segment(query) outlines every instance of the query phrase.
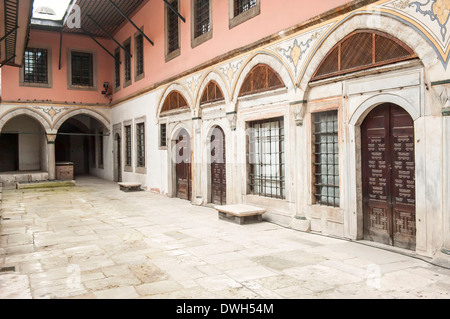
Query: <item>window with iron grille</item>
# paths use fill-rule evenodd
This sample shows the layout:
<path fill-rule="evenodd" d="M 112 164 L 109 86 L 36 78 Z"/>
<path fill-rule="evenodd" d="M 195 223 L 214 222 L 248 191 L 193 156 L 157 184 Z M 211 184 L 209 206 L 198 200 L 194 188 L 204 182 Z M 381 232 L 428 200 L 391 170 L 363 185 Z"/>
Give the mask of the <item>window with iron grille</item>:
<path fill-rule="evenodd" d="M 257 5 L 257 1 L 255 0 L 234 0 L 234 16 L 237 16 L 249 10 Z"/>
<path fill-rule="evenodd" d="M 81 86 L 90 87 L 94 86 L 94 81 L 93 58 L 93 53 L 79 52 L 71 51 L 71 63 L 72 81 L 72 85 L 77 86 Z"/>
<path fill-rule="evenodd" d="M 120 56 L 120 48 L 119 48 L 115 50 L 115 55 L 114 53 L 115 59 L 115 88 L 120 88 L 121 83 L 120 74 L 120 63 L 121 65 Z"/>
<path fill-rule="evenodd" d="M 277 118 L 251 122 L 249 126 L 249 164 L 250 168 L 249 175 L 249 189 L 251 194 L 272 198 L 285 199 L 285 141 L 284 118 Z"/>
<path fill-rule="evenodd" d="M 138 77 L 143 75 L 144 73 L 144 39 L 142 34 L 138 33 L 135 37 L 135 69 L 136 67 L 135 73 L 135 77 L 138 78 Z"/>
<path fill-rule="evenodd" d="M 168 54 L 175 51 L 180 48 L 179 47 L 179 25 L 178 17 L 172 10 L 168 9 L 166 10 L 167 14 L 167 54 Z M 178 11 L 179 9 L 178 4 L 178 0 L 173 0 L 175 1 L 170 2 L 173 8 Z"/>
<path fill-rule="evenodd" d="M 196 38 L 210 31 L 211 30 L 210 19 L 210 0 L 195 0 L 194 3 L 194 31 L 194 37 Z"/>
<path fill-rule="evenodd" d="M 125 84 L 123 85 L 129 85 L 131 81 L 131 55 L 126 53 L 125 54 L 124 60 L 125 58 L 124 67 L 124 78 Z M 124 42 L 125 52 L 131 52 L 131 40 L 128 40 L 125 44 Z"/>
<path fill-rule="evenodd" d="M 132 167 L 132 139 L 131 126 L 125 126 L 125 139 L 126 145 L 125 150 L 126 154 L 126 166 Z"/>
<path fill-rule="evenodd" d="M 160 147 L 166 147 L 167 145 L 167 126 L 164 122 L 163 124 L 160 124 Z"/>
<path fill-rule="evenodd" d="M 103 167 L 104 163 L 104 157 L 103 153 L 104 149 L 103 132 L 99 132 L 99 151 L 98 149 L 99 155 L 99 163 L 98 163 L 100 168 Z"/>
<path fill-rule="evenodd" d="M 145 125 L 144 123 L 140 123 L 136 125 L 137 146 L 137 167 L 145 167 Z"/>
<path fill-rule="evenodd" d="M 23 69 L 24 75 L 24 82 L 29 83 L 48 84 L 48 51 L 45 49 L 31 48 L 27 48 L 25 52 L 24 59 L 24 65 Z"/>
<path fill-rule="evenodd" d="M 318 113 L 312 115 L 313 141 L 313 147 L 314 187 L 314 195 L 316 204 L 336 207 L 340 207 L 339 180 L 339 148 L 338 125 L 338 110 Z"/>

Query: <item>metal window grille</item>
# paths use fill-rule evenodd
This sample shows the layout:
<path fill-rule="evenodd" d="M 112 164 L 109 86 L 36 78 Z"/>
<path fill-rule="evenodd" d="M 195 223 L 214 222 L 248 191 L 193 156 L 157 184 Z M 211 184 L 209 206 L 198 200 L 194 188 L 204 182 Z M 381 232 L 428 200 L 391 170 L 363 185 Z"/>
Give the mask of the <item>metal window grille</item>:
<path fill-rule="evenodd" d="M 99 135 L 99 165 L 102 166 L 104 165 L 104 158 L 103 153 L 104 147 L 103 138 L 103 132 L 100 132 Z"/>
<path fill-rule="evenodd" d="M 235 17 L 249 10 L 257 5 L 257 0 L 234 0 L 234 15 Z"/>
<path fill-rule="evenodd" d="M 72 85 L 87 86 L 93 86 L 93 56 L 91 53 L 77 52 L 72 52 L 72 58 L 71 56 L 72 62 Z"/>
<path fill-rule="evenodd" d="M 161 124 L 160 127 L 160 146 L 162 147 L 166 147 L 167 145 L 167 125 L 165 124 Z"/>
<path fill-rule="evenodd" d="M 314 170 L 314 192 L 315 200 L 317 204 L 336 207 L 340 207 L 339 182 L 339 151 L 338 128 L 338 111 L 328 111 L 314 114 L 313 115 Z"/>
<path fill-rule="evenodd" d="M 132 166 L 132 153 L 131 155 L 132 149 L 132 141 L 131 130 L 131 126 L 125 126 L 125 130 L 126 146 L 126 166 Z"/>
<path fill-rule="evenodd" d="M 178 17 L 172 10 L 168 9 L 167 12 L 167 16 L 168 28 L 167 33 L 168 37 L 167 41 L 168 43 L 167 50 L 168 48 L 168 53 L 170 53 L 178 49 L 179 47 L 178 22 L 179 24 Z M 171 6 L 172 5 L 174 9 L 178 11 L 178 0 L 176 0 L 171 2 Z"/>
<path fill-rule="evenodd" d="M 121 83 L 120 74 L 120 50 L 117 50 L 115 53 L 115 86 L 116 88 L 120 87 Z"/>
<path fill-rule="evenodd" d="M 142 34 L 138 34 L 135 39 L 136 43 L 136 54 L 135 52 L 136 58 L 136 75 L 140 75 L 144 73 L 144 43 L 143 39 L 144 39 Z"/>
<path fill-rule="evenodd" d="M 25 52 L 24 61 L 24 82 L 31 83 L 41 83 L 48 84 L 48 71 L 47 67 L 48 65 L 47 56 L 48 58 L 47 50 L 45 49 L 28 48 Z"/>
<path fill-rule="evenodd" d="M 131 81 L 131 57 L 129 54 L 125 54 L 124 73 L 125 78 L 125 82 Z M 124 45 L 125 49 L 125 52 L 131 52 L 131 44 L 129 41 L 128 43 Z"/>
<path fill-rule="evenodd" d="M 210 31 L 211 26 L 210 25 L 210 17 L 209 12 L 210 0 L 196 0 L 195 3 L 195 38 L 200 36 Z"/>
<path fill-rule="evenodd" d="M 145 127 L 144 123 L 140 123 L 136 125 L 137 132 L 137 167 L 145 167 Z"/>
<path fill-rule="evenodd" d="M 250 123 L 249 138 L 249 163 L 250 167 L 249 186 L 251 194 L 273 198 L 285 199 L 285 138 L 284 121 L 281 116 L 280 118 L 258 121 Z"/>

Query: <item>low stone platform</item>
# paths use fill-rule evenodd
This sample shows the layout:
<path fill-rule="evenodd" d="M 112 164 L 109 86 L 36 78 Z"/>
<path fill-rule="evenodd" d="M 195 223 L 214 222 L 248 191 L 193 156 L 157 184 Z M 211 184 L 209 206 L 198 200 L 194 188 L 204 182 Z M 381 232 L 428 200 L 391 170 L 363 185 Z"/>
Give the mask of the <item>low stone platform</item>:
<path fill-rule="evenodd" d="M 48 188 L 67 187 L 71 187 L 76 186 L 76 182 L 72 180 L 73 181 L 48 181 L 38 182 L 20 183 L 16 183 L 16 189 L 33 189 Z"/>
<path fill-rule="evenodd" d="M 0 175 L 0 183 L 3 183 L 4 188 L 10 187 L 14 187 L 18 183 L 42 182 L 48 180 L 49 176 L 47 172 L 34 171 L 30 172 L 2 172 Z"/>
<path fill-rule="evenodd" d="M 246 205 L 240 204 L 235 205 L 217 206 L 213 207 L 218 211 L 219 219 L 228 221 L 235 222 L 241 225 L 262 222 L 262 215 L 266 213 L 265 209 L 253 206 Z"/>
<path fill-rule="evenodd" d="M 126 192 L 134 192 L 141 191 L 141 186 L 143 185 L 139 183 L 127 182 L 120 182 L 122 183 L 118 183 L 120 187 L 120 190 Z"/>

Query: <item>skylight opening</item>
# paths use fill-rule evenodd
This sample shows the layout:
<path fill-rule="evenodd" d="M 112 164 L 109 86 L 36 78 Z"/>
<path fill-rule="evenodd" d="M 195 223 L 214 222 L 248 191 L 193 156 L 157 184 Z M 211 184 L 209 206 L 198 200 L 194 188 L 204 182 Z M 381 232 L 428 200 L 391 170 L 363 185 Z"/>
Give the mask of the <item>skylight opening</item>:
<path fill-rule="evenodd" d="M 33 14 L 33 18 L 37 19 L 48 20 L 61 21 L 64 17 L 72 0 L 34 0 Z"/>

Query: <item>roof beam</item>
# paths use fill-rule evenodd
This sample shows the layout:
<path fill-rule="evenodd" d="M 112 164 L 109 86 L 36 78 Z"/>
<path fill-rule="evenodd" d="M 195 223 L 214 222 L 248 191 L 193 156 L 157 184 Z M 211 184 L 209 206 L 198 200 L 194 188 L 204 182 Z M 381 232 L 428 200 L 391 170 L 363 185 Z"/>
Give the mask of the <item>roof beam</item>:
<path fill-rule="evenodd" d="M 108 0 L 114 7 L 129 23 L 133 25 L 133 26 L 153 47 L 154 45 L 154 44 L 142 30 L 126 15 L 112 0 Z"/>
<path fill-rule="evenodd" d="M 163 0 L 166 5 L 185 23 L 186 22 L 185 18 L 178 12 L 179 11 L 175 9 L 167 0 Z"/>
<path fill-rule="evenodd" d="M 128 50 L 121 44 L 107 31 L 96 21 L 92 18 L 92 16 L 88 14 L 87 17 L 95 24 L 112 40 L 121 48 L 123 49 L 126 54 L 130 57 L 132 57 L 132 55 L 130 51 Z"/>
<path fill-rule="evenodd" d="M 116 60 L 116 57 L 106 48 L 97 40 L 95 38 L 91 33 L 83 28 L 81 28 L 83 31 L 84 32 L 95 42 L 105 51 L 114 59 Z"/>

